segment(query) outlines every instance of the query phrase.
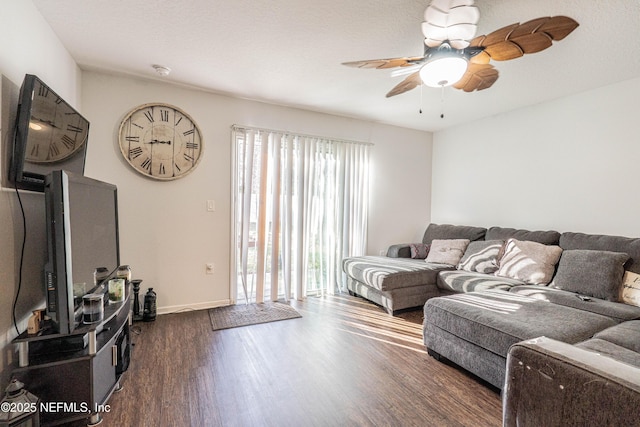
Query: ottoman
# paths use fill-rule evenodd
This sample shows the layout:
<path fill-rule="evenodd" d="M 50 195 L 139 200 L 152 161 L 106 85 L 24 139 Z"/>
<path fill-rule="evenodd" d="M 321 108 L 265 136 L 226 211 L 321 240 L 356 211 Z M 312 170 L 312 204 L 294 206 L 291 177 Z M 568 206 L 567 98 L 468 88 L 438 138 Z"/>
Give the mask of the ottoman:
<path fill-rule="evenodd" d="M 588 339 L 598 332 L 619 323 L 610 317 L 502 290 L 488 290 L 433 298 L 427 301 L 424 307 L 424 343 L 430 355 L 437 359 L 444 357 L 481 378 L 496 387 L 502 388 L 504 384 L 507 354 L 510 347 L 517 342 L 542 336 L 571 344 L 577 343 Z"/>

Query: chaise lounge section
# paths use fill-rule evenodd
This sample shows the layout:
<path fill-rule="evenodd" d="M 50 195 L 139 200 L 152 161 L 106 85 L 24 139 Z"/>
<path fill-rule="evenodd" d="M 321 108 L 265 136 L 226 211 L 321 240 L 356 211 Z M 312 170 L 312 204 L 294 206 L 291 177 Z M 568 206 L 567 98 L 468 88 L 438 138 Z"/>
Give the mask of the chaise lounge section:
<path fill-rule="evenodd" d="M 348 275 L 346 285 L 350 294 L 360 296 L 373 302 L 383 307 L 392 315 L 402 310 L 417 307 L 422 307 L 428 299 L 443 294 L 436 286 L 436 279 L 439 272 L 453 269 L 454 266 L 436 263 L 426 263 L 424 259 L 411 259 L 411 244 L 397 244 L 391 246 L 387 252 L 387 256 L 366 256 L 345 258 L 342 262 L 343 271 Z M 430 245 L 435 239 L 466 239 L 474 241 L 483 239 L 486 232 L 486 228 L 465 226 L 431 224 L 427 227 L 422 240 L 422 245 Z"/>

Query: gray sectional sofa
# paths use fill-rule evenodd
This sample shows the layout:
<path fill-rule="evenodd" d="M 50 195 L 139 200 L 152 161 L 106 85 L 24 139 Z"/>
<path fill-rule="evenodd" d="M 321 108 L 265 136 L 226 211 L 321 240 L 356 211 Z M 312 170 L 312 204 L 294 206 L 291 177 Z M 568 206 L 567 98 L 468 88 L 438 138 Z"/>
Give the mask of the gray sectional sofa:
<path fill-rule="evenodd" d="M 485 228 L 462 226 L 430 224 L 424 236 L 422 244 L 440 247 L 442 240 L 467 239 L 468 245 L 459 265 L 433 264 L 424 259 L 411 259 L 412 245 L 393 245 L 385 257 L 356 257 L 343 260 L 343 268 L 348 277 L 347 286 L 350 292 L 367 298 L 386 308 L 391 313 L 413 306 L 424 306 L 424 342 L 429 354 L 438 359 L 446 358 L 496 387 L 504 390 L 505 399 L 513 399 L 514 384 L 523 381 L 522 366 L 513 361 L 523 358 L 520 354 L 534 344 L 523 344 L 539 337 L 584 352 L 603 355 L 626 366 L 640 379 L 640 307 L 621 301 L 622 280 L 629 274 L 640 274 L 640 239 L 567 232 L 518 230 L 500 227 Z M 512 415 L 518 413 L 516 401 L 510 401 L 511 406 L 505 405 Z M 540 369 L 541 378 L 554 378 L 555 370 L 548 372 Z M 638 400 L 638 380 L 634 385 L 625 384 L 627 391 L 634 389 Z M 507 359 L 510 354 L 511 371 L 507 374 Z M 520 425 L 535 425 L 520 418 Z M 485 267 L 497 262 L 491 270 Z"/>

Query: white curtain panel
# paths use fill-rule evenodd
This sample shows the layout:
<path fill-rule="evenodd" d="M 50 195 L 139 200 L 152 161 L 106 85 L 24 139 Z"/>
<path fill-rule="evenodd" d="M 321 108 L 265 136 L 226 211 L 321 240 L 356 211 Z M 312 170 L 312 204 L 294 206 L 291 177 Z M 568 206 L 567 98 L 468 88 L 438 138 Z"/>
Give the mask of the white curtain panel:
<path fill-rule="evenodd" d="M 345 257 L 365 254 L 366 241 L 370 144 L 347 141 L 262 129 L 234 126 L 232 130 L 235 158 L 234 196 L 236 277 L 247 301 L 262 302 L 266 300 L 289 299 L 327 293 L 332 294 L 340 290 L 345 280 L 341 267 L 341 260 Z"/>

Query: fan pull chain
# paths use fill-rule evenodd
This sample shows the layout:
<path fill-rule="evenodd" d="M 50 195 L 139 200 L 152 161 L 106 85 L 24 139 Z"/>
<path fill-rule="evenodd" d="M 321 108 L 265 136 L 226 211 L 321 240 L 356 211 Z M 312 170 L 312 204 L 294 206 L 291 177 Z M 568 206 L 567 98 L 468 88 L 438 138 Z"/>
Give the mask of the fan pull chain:
<path fill-rule="evenodd" d="M 445 90 L 445 86 L 442 86 L 441 97 L 441 111 L 440 118 L 443 119 L 444 117 L 444 103 L 445 99 L 444 98 Z"/>
<path fill-rule="evenodd" d="M 420 103 L 419 114 L 422 114 L 423 96 L 423 84 L 421 84 L 420 87 Z"/>

